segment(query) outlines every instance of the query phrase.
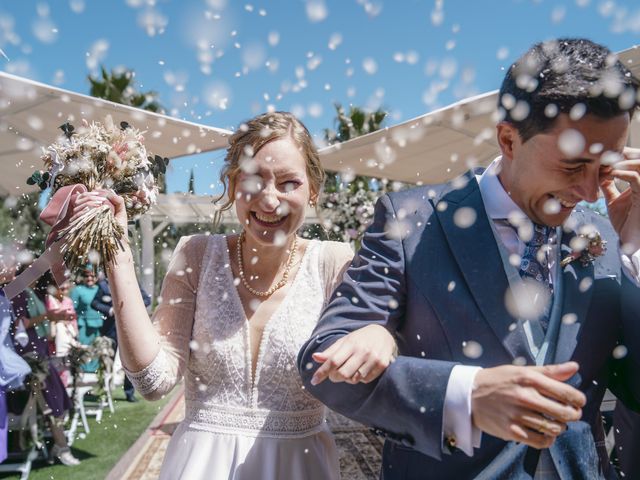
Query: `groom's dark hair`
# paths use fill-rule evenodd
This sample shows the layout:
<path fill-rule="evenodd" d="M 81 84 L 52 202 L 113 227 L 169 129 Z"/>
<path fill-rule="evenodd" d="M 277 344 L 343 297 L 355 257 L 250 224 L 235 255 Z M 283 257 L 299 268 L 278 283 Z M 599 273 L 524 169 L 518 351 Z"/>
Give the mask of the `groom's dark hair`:
<path fill-rule="evenodd" d="M 604 118 L 612 118 L 627 112 L 631 117 L 639 104 L 638 94 L 640 82 L 608 48 L 586 39 L 565 38 L 537 43 L 510 66 L 499 91 L 498 106 L 503 119 L 516 127 L 523 142 L 537 134 L 546 132 L 552 128 L 559 113 L 569 114 L 580 103 L 584 107 L 577 107 L 574 114 L 579 116 L 580 110 Z"/>

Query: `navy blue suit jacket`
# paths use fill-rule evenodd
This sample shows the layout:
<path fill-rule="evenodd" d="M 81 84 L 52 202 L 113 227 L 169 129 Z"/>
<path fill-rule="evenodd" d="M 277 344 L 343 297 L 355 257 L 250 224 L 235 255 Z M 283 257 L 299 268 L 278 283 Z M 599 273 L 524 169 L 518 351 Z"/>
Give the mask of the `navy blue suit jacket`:
<path fill-rule="evenodd" d="M 91 307 L 101 313 L 104 319 L 103 325 L 101 329 L 101 335 L 107 336 L 113 339 L 117 343 L 116 325 L 114 315 L 110 314 L 113 304 L 108 280 L 104 279 L 98 282 L 98 289 L 94 298 L 91 304 Z M 151 298 L 141 286 L 139 286 L 145 307 L 149 306 L 151 302 Z"/>
<path fill-rule="evenodd" d="M 513 363 L 516 358 L 534 364 L 523 330 L 512 326 L 516 321 L 508 312 L 503 301 L 509 284 L 474 174 L 469 171 L 464 187 L 450 185 L 426 186 L 382 196 L 376 206 L 374 220 L 363 239 L 362 246 L 324 312 L 312 336 L 299 354 L 299 368 L 307 390 L 334 410 L 370 426 L 387 437 L 383 456 L 382 479 L 462 478 L 532 478 L 539 451 L 483 434 L 482 444 L 472 457 L 443 447 L 442 430 L 444 397 L 451 370 L 457 363 L 487 367 Z M 594 223 L 608 243 L 608 252 L 586 267 L 576 261 L 563 269 L 563 316 L 554 363 L 572 360 L 579 362 L 581 371 L 568 382 L 585 393 L 588 400 L 580 422 L 576 422 L 556 440 L 551 453 L 561 478 L 593 478 L 614 476 L 606 454 L 599 407 L 607 386 L 632 409 L 640 408 L 640 290 L 621 271 L 617 237 L 608 220 L 587 209 L 577 208 L 571 217 L 575 225 Z M 400 356 L 374 383 L 353 385 L 326 381 L 315 387 L 309 383 L 315 368 L 311 355 L 328 347 L 339 338 L 371 322 L 383 325 L 396 336 Z M 475 210 L 476 220 L 469 228 L 457 227 L 454 214 L 463 206 Z M 471 339 L 483 347 L 479 358 L 472 360 L 464 355 L 463 344 Z M 574 231 L 565 231 L 562 237 L 562 256 L 568 255 Z M 612 353 L 617 344 L 624 344 L 629 352 L 624 358 L 614 359 Z"/>

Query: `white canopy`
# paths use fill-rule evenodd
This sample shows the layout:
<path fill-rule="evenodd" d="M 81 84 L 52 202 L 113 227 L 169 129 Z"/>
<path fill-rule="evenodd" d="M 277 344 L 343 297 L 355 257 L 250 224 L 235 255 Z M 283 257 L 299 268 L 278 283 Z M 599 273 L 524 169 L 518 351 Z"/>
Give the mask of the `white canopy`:
<path fill-rule="evenodd" d="M 499 152 L 495 134 L 497 90 L 461 101 L 449 106 L 413 119 L 321 150 L 321 158 L 325 169 L 353 174 L 384 178 L 411 183 L 440 183 L 451 179 L 475 165 L 487 165 Z M 640 78 L 640 47 L 634 47 L 617 54 L 636 77 Z M 640 146 L 640 115 L 636 115 L 632 125 L 629 145 Z"/>
<path fill-rule="evenodd" d="M 0 72 L 0 162 L 2 174 L 0 178 L 0 195 L 15 195 L 36 189 L 25 184 L 26 178 L 34 171 L 43 167 L 40 158 L 42 149 L 54 141 L 57 135 L 62 133 L 57 127 L 68 121 L 77 125 L 81 120 L 100 121 L 109 113 L 116 122 L 126 121 L 140 130 L 146 131 L 145 142 L 148 151 L 172 158 L 224 148 L 227 146 L 227 137 L 231 131 L 197 124 L 76 93 Z"/>

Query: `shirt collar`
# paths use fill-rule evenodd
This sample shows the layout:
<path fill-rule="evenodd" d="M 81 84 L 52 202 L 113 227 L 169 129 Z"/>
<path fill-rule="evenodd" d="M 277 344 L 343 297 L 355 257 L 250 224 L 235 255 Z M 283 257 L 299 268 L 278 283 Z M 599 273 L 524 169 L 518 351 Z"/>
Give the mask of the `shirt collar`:
<path fill-rule="evenodd" d="M 498 178 L 502 157 L 498 156 L 480 176 L 476 176 L 487 215 L 492 220 L 513 218 L 513 216 L 526 217 L 525 213 L 515 203 L 505 190 Z"/>

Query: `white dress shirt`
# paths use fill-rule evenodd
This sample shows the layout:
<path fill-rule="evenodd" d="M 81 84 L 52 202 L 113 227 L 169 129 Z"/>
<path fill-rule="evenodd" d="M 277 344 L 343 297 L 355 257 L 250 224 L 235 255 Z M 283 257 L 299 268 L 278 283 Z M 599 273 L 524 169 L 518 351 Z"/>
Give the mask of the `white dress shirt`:
<path fill-rule="evenodd" d="M 456 447 L 469 456 L 473 456 L 473 448 L 479 448 L 481 441 L 481 431 L 472 423 L 471 395 L 476 374 L 482 368 L 470 366 L 458 365 L 452 369 L 446 391 L 443 415 L 443 432 L 444 438 L 455 438 Z M 513 263 L 519 269 L 519 259 L 525 250 L 525 242 L 520 239 L 516 230 L 510 226 L 496 221 L 514 217 L 527 218 L 507 193 L 500 182 L 498 176 L 501 157 L 497 157 L 481 176 L 476 176 L 487 216 L 494 222 L 495 230 L 509 255 L 514 257 Z M 630 257 L 622 254 L 621 259 L 624 273 L 633 281 L 640 286 L 640 249 Z M 551 239 L 552 243 L 549 255 L 549 269 L 551 276 L 551 283 L 555 282 L 555 267 L 557 243 Z"/>

